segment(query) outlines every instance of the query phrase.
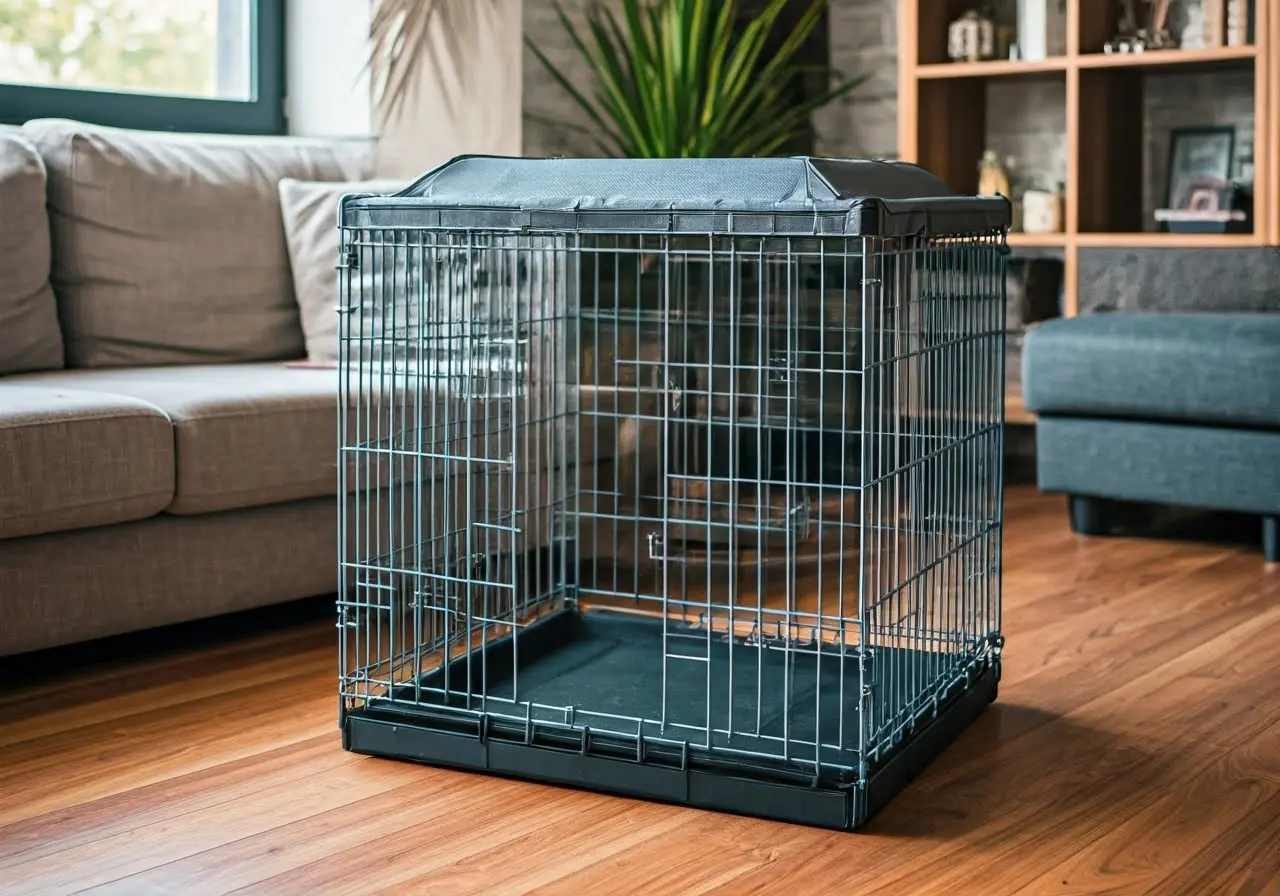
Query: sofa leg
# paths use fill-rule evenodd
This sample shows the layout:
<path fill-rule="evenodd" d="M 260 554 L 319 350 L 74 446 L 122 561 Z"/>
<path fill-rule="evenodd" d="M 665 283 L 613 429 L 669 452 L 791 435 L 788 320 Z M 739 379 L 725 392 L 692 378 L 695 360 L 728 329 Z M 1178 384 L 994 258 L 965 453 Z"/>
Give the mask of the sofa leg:
<path fill-rule="evenodd" d="M 1069 497 L 1069 515 L 1071 528 L 1076 534 L 1094 536 L 1108 535 L 1110 530 L 1106 516 L 1106 509 L 1104 500 L 1095 498 L 1073 495 Z"/>
<path fill-rule="evenodd" d="M 1263 516 L 1262 527 L 1264 560 L 1268 563 L 1280 563 L 1280 515 Z"/>

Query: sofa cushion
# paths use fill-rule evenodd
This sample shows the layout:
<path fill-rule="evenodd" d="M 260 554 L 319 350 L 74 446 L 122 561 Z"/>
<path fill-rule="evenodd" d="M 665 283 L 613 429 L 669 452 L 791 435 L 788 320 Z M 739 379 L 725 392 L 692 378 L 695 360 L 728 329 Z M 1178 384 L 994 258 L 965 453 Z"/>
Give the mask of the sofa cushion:
<path fill-rule="evenodd" d="M 1023 394 L 1028 410 L 1041 415 L 1108 417 L 1271 428 L 1280 424 L 1280 314 L 1254 313 L 1091 314 L 1041 323 L 1027 333 L 1023 350 Z"/>
<path fill-rule="evenodd" d="M 340 249 L 340 232 L 338 228 L 338 202 L 345 193 L 393 193 L 406 185 L 404 181 L 310 182 L 286 177 L 279 184 L 280 202 L 292 273 L 294 294 L 298 303 L 308 360 L 317 365 L 335 365 L 338 358 L 338 321 L 339 281 L 336 267 Z"/>
<path fill-rule="evenodd" d="M 58 120 L 36 120 L 23 127 L 43 155 L 49 176 L 48 200 L 54 247 L 52 274 L 70 367 L 96 367 L 254 361 L 302 357 L 304 346 L 286 251 L 277 184 L 284 177 L 337 181 L 364 178 L 371 156 L 369 144 L 284 137 L 235 137 L 131 131 Z"/>
<path fill-rule="evenodd" d="M 163 411 L 143 400 L 52 385 L 40 387 L 7 380 L 0 382 L 0 539 L 138 520 L 157 514 L 170 504 L 174 494 L 174 444 L 171 424 Z"/>
<path fill-rule="evenodd" d="M 0 132 L 0 374 L 59 368 L 63 366 L 63 347 L 54 294 L 49 281 L 51 258 L 49 224 L 46 209 L 46 170 L 38 151 L 19 131 L 7 128 Z"/>
<path fill-rule="evenodd" d="M 172 421 L 176 456 L 176 491 L 167 511 L 176 514 L 197 514 L 337 494 L 337 374 L 331 370 L 297 369 L 278 363 L 236 365 L 188 365 L 160 368 L 72 370 L 20 377 L 15 381 L 90 389 L 144 401 L 160 409 Z"/>

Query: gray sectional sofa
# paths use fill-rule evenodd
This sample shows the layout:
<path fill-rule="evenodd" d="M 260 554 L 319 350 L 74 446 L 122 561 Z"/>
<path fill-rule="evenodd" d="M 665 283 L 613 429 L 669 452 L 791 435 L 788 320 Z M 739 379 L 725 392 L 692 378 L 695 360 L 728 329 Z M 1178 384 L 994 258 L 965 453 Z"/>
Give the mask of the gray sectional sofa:
<path fill-rule="evenodd" d="M 1068 495 L 1071 526 L 1080 534 L 1104 535 L 1112 530 L 1115 502 L 1137 502 L 1258 515 L 1263 552 L 1267 562 L 1280 562 L 1280 313 L 1109 313 L 1054 320 L 1038 325 L 1027 334 L 1021 362 L 1026 407 L 1036 415 L 1037 482 L 1043 491 Z"/>
<path fill-rule="evenodd" d="M 336 590 L 336 372 L 295 363 L 308 357 L 277 191 L 282 179 L 340 184 L 369 177 L 373 156 L 369 142 L 219 137 L 130 132 L 61 121 L 39 121 L 0 130 L 0 655 L 9 655 L 326 593 Z"/>

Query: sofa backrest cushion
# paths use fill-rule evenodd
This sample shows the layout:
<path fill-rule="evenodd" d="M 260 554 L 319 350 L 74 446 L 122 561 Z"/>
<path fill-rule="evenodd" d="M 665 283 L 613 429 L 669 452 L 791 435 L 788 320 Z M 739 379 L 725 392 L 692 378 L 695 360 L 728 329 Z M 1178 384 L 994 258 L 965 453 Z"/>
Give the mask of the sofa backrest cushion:
<path fill-rule="evenodd" d="M 49 282 L 51 258 L 49 224 L 46 209 L 46 170 L 38 151 L 16 128 L 0 128 L 0 375 L 61 368 L 63 364 L 63 347 L 54 295 Z"/>
<path fill-rule="evenodd" d="M 299 308 L 308 362 L 320 366 L 335 366 L 338 358 L 338 325 L 339 277 L 337 267 L 341 243 L 338 222 L 338 208 L 342 195 L 349 193 L 391 194 L 408 185 L 404 180 L 375 180 L 360 182 L 310 182 L 286 177 L 279 184 L 280 202 L 293 277 L 293 286 Z"/>
<path fill-rule="evenodd" d="M 36 120 L 23 127 L 42 153 L 49 173 L 48 203 L 53 239 L 52 281 L 61 317 L 68 367 L 98 367 L 281 360 L 303 357 L 304 343 L 294 296 L 278 196 L 278 182 L 285 177 L 322 181 L 366 178 L 373 154 L 370 142 L 158 133 L 107 128 L 60 120 Z"/>

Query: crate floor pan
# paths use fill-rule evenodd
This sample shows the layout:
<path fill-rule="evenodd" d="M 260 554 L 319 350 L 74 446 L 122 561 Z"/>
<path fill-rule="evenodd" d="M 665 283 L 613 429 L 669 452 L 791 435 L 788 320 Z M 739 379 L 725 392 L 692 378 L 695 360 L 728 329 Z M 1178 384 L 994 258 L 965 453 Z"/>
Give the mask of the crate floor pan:
<path fill-rule="evenodd" d="M 858 784 L 858 743 L 861 726 L 860 667 L 856 653 L 832 643 L 782 645 L 696 628 L 671 619 L 611 610 L 561 609 L 523 628 L 517 638 L 507 636 L 397 688 L 389 698 L 372 698 L 342 715 L 344 747 L 355 752 L 840 830 L 859 829 L 983 711 L 997 695 L 998 666 L 993 663 L 967 670 L 892 752 L 869 763 L 866 781 Z M 961 654 L 882 647 L 871 654 L 868 671 L 878 700 L 918 689 L 921 683 L 945 675 Z M 870 709 L 878 719 L 893 702 Z"/>

